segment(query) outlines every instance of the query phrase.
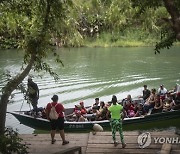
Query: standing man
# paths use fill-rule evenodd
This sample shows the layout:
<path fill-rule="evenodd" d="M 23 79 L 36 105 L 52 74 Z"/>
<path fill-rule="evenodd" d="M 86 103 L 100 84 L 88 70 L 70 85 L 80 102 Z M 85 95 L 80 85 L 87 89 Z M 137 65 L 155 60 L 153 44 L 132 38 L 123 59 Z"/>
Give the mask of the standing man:
<path fill-rule="evenodd" d="M 39 93 L 39 89 L 36 83 L 34 82 L 33 81 L 31 77 L 28 77 L 28 81 L 27 86 L 27 88 L 28 86 L 26 95 L 28 98 L 28 102 L 29 100 L 33 107 L 33 110 L 36 114 L 37 115 L 38 110 L 37 103 L 38 105 Z"/>
<path fill-rule="evenodd" d="M 53 102 L 47 104 L 46 109 L 46 115 L 49 120 L 50 120 L 51 128 L 51 143 L 54 144 L 56 140 L 55 140 L 54 136 L 55 138 L 56 129 L 59 128 L 60 132 L 60 136 L 61 136 L 63 143 L 62 141 L 62 145 L 65 145 L 69 143 L 70 142 L 65 140 L 64 125 L 64 115 L 63 113 L 65 109 L 64 108 L 62 104 L 60 103 L 58 103 L 58 96 L 56 95 L 54 95 L 51 99 Z M 52 106 L 54 106 L 56 111 L 57 112 L 59 116 L 58 115 L 58 119 L 53 119 L 52 121 L 49 117 L 49 114 L 51 110 Z"/>
<path fill-rule="evenodd" d="M 125 148 L 126 146 L 125 141 L 124 143 L 124 139 L 122 127 L 122 120 L 121 116 L 122 112 L 125 114 L 123 107 L 123 106 L 117 103 L 117 98 L 114 94 L 112 97 L 112 104 L 108 109 L 108 111 L 106 115 L 107 119 L 108 119 L 110 113 L 111 113 L 111 117 L 110 122 L 112 133 L 112 137 L 114 142 L 114 146 L 117 146 L 118 144 L 118 142 L 116 140 L 116 131 L 119 131 L 120 136 L 122 145 L 122 148 Z"/>

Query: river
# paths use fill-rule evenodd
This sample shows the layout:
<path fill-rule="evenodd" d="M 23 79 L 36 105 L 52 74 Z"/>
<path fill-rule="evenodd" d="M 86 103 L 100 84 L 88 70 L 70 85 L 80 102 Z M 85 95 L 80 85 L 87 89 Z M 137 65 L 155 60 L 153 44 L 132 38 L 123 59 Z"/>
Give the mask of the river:
<path fill-rule="evenodd" d="M 176 83 L 180 83 L 180 47 L 174 47 L 169 50 L 163 49 L 160 54 L 155 55 L 152 47 L 136 47 L 130 48 L 81 48 L 57 49 L 62 61 L 63 61 L 64 67 L 54 62 L 52 55 L 49 55 L 46 61 L 51 65 L 53 69 L 59 76 L 59 80 L 55 82 L 51 76 L 45 72 L 36 73 L 30 72 L 33 77 L 33 80 L 39 85 L 40 93 L 39 106 L 46 106 L 53 94 L 57 94 L 59 97 L 59 101 L 63 103 L 65 107 L 71 107 L 83 100 L 86 106 L 94 103 L 94 98 L 99 97 L 101 102 L 102 101 L 108 102 L 115 93 L 119 100 L 124 99 L 129 93 L 134 98 L 142 94 L 143 85 L 147 84 L 149 89 L 154 88 L 158 89 L 160 84 L 164 84 L 167 89 L 172 89 Z M 4 72 L 8 71 L 13 75 L 19 72 L 22 66 L 23 56 L 23 52 L 18 50 L 0 50 L 0 90 L 7 81 Z M 23 100 L 23 96 L 20 91 L 16 90 L 13 94 L 11 101 L 7 109 L 9 111 L 19 110 L 22 106 L 22 111 L 30 108 L 28 104 Z M 35 130 L 19 124 L 13 116 L 7 114 L 6 126 L 11 126 L 18 129 L 19 133 L 31 133 Z M 27 78 L 23 82 L 26 86 L 27 82 Z"/>

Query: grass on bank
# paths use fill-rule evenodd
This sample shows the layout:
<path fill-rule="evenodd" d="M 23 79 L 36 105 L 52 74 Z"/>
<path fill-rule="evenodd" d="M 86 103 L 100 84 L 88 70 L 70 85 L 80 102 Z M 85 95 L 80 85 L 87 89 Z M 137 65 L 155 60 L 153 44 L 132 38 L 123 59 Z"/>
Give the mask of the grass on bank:
<path fill-rule="evenodd" d="M 158 42 L 158 38 L 157 34 L 151 34 L 147 32 L 143 32 L 140 30 L 131 30 L 120 32 L 114 33 L 103 33 L 99 35 L 98 34 L 93 38 L 85 38 L 82 46 L 91 47 L 131 47 L 148 46 L 153 46 Z"/>

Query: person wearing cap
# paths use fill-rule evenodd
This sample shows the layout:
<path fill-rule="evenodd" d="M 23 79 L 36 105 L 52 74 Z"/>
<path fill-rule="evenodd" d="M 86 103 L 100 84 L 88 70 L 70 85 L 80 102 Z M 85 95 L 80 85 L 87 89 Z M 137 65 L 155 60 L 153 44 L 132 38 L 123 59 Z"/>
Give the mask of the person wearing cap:
<path fill-rule="evenodd" d="M 165 85 L 160 85 L 159 89 L 158 90 L 158 94 L 163 95 L 165 95 L 167 93 L 167 89 L 163 86 Z"/>
<path fill-rule="evenodd" d="M 28 77 L 27 90 L 26 97 L 29 102 L 30 102 L 33 107 L 33 110 L 36 114 L 37 115 L 38 110 L 37 103 L 38 105 L 39 94 L 39 90 L 38 85 L 34 82 L 33 81 L 31 77 Z"/>
<path fill-rule="evenodd" d="M 46 109 L 46 115 L 49 120 L 50 120 L 51 128 L 51 143 L 54 144 L 56 140 L 55 139 L 55 135 L 57 127 L 60 131 L 60 135 L 62 139 L 63 143 L 62 141 L 62 145 L 68 144 L 70 142 L 65 140 L 64 125 L 64 115 L 63 113 L 65 110 L 62 104 L 60 103 L 58 103 L 58 96 L 56 95 L 54 95 L 51 99 L 53 102 L 47 104 Z M 49 114 L 52 107 L 53 106 L 55 106 L 56 112 L 57 112 L 59 116 L 58 119 L 53 119 L 52 121 L 49 117 Z"/>

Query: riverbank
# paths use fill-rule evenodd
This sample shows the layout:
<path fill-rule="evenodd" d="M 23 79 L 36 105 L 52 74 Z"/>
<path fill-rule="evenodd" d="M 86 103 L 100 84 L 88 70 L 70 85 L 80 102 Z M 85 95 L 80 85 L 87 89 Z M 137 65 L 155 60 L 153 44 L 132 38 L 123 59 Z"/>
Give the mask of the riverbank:
<path fill-rule="evenodd" d="M 55 46 L 66 48 L 66 47 L 70 48 L 77 47 L 88 47 L 92 48 L 97 47 L 105 47 L 103 48 L 112 47 L 155 47 L 156 43 L 159 42 L 160 42 L 160 38 L 159 34 L 155 34 L 155 33 L 150 34 L 149 32 L 145 32 L 138 30 L 134 30 L 122 32 L 114 33 L 108 33 L 96 34 L 96 36 L 90 37 L 86 37 L 86 36 L 78 38 L 72 38 L 72 40 L 60 42 L 58 41 L 62 39 L 56 39 L 52 38 L 50 45 Z M 0 49 L 15 49 L 19 46 L 18 44 L 18 40 L 17 40 L 9 38 L 7 39 L 1 40 L 0 45 Z M 180 46 L 180 42 L 177 42 L 172 45 L 176 46 Z"/>

